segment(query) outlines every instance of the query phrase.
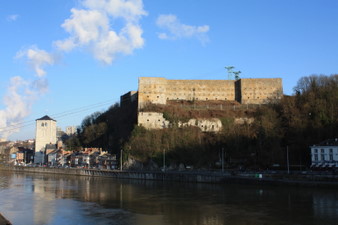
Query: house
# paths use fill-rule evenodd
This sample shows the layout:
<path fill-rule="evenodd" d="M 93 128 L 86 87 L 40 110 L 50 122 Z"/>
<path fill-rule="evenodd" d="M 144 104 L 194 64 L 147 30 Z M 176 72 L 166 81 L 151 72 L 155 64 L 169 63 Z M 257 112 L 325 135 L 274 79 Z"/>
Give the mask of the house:
<path fill-rule="evenodd" d="M 311 167 L 314 168 L 333 168 L 333 167 L 337 168 L 338 166 L 338 138 L 334 138 L 336 139 L 329 139 L 322 142 L 317 145 L 310 146 L 311 152 Z"/>
<path fill-rule="evenodd" d="M 59 165 L 59 159 L 61 154 L 61 150 L 56 149 L 52 151 L 47 154 L 47 160 L 48 164 L 52 166 L 55 166 Z"/>
<path fill-rule="evenodd" d="M 116 156 L 115 154 L 111 154 L 107 152 L 102 152 L 97 158 L 98 164 L 100 169 L 116 169 L 117 167 L 117 163 Z"/>
<path fill-rule="evenodd" d="M 57 159 L 59 165 L 64 166 L 69 166 L 71 161 L 71 156 L 73 152 L 69 151 L 62 151 L 61 149 L 62 154 L 59 155 Z"/>
<path fill-rule="evenodd" d="M 33 161 L 34 151 L 31 149 L 24 148 L 22 147 L 18 147 L 19 151 L 16 154 L 16 164 L 27 164 L 32 162 Z"/>

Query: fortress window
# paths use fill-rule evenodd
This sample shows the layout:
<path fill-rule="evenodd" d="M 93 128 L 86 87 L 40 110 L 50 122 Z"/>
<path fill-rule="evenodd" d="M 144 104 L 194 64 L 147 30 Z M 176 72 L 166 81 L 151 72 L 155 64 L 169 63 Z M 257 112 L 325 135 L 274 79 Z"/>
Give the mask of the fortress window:
<path fill-rule="evenodd" d="M 159 98 L 159 96 L 156 97 Z"/>
<path fill-rule="evenodd" d="M 146 97 L 149 98 L 149 95 Z"/>
<path fill-rule="evenodd" d="M 158 119 L 159 122 L 162 120 Z"/>
<path fill-rule="evenodd" d="M 149 122 L 149 119 L 146 120 Z"/>
<path fill-rule="evenodd" d="M 41 123 L 41 126 L 44 127 L 44 123 Z"/>
<path fill-rule="evenodd" d="M 205 99 L 208 100 L 208 98 Z"/>

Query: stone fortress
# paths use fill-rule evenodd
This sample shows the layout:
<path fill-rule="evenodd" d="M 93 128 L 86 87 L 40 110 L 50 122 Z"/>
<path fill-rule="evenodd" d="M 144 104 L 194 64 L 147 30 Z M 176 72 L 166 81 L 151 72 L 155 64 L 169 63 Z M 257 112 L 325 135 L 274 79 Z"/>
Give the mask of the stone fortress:
<path fill-rule="evenodd" d="M 139 77 L 138 91 L 129 92 L 121 97 L 121 107 L 129 102 L 133 102 L 137 101 L 138 113 L 138 124 L 150 129 L 160 129 L 169 126 L 169 122 L 164 119 L 162 113 L 152 112 L 139 112 L 143 107 L 149 103 L 154 104 L 166 104 L 169 100 L 198 101 L 235 101 L 241 104 L 265 104 L 272 100 L 279 100 L 283 97 L 282 78 L 247 79 L 231 80 L 170 80 L 165 78 L 155 77 Z M 206 120 L 200 119 L 193 119 L 187 123 L 180 125 L 185 126 L 197 125 L 204 131 L 219 131 L 221 128 L 221 122 L 217 118 Z"/>

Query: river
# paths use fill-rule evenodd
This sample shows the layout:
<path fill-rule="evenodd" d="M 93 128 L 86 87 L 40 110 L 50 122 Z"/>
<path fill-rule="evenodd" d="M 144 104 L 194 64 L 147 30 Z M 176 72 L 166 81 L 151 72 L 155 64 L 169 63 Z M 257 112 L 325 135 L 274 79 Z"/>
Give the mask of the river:
<path fill-rule="evenodd" d="M 284 225 L 338 224 L 338 190 L 323 188 L 307 188 L 245 185 L 231 184 L 203 184 L 151 181 L 133 180 L 118 180 L 110 178 L 69 176 L 23 173 L 0 171 L 0 212 L 15 225 L 26 224 L 81 224 L 148 225 L 219 225 L 223 224 L 234 225 Z"/>

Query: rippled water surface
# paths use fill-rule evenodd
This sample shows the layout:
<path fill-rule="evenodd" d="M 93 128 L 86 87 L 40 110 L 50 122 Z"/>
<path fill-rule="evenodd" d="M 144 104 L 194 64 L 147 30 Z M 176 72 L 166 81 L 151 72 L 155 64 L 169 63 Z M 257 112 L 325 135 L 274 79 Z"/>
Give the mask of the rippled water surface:
<path fill-rule="evenodd" d="M 15 225 L 26 224 L 128 224 L 147 225 L 151 224 L 158 225 L 172 224 L 179 225 L 219 225 L 223 224 L 236 225 L 261 225 L 304 224 L 308 225 L 315 224 L 338 224 L 338 191 L 331 189 L 293 188 L 288 187 L 229 185 L 193 184 L 153 182 L 132 180 L 117 180 L 106 178 L 97 178 L 69 176 L 15 173 L 0 171 L 0 212 Z"/>

